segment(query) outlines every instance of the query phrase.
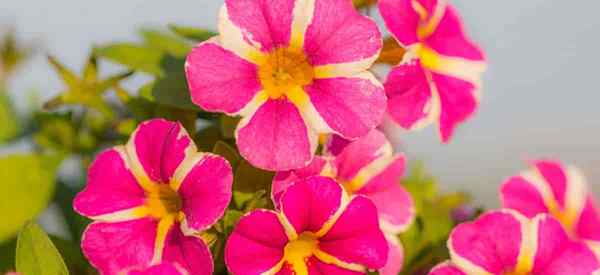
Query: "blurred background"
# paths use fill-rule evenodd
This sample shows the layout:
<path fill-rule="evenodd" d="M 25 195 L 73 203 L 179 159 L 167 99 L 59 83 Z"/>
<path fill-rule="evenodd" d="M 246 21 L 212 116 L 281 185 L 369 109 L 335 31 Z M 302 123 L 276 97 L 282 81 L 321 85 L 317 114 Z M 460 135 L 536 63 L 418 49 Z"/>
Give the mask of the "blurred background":
<path fill-rule="evenodd" d="M 498 205 L 497 190 L 502 180 L 527 167 L 525 161 L 540 157 L 560 158 L 563 162 L 576 164 L 583 170 L 596 194 L 600 195 L 600 91 L 598 87 L 598 65 L 600 61 L 600 19 L 597 15 L 600 5 L 598 1 L 559 1 L 537 0 L 519 1 L 515 0 L 495 1 L 453 0 L 465 20 L 470 35 L 483 46 L 489 60 L 489 67 L 484 79 L 483 99 L 478 114 L 459 129 L 449 145 L 441 145 L 434 126 L 419 132 L 407 134 L 399 132 L 393 134 L 398 146 L 414 159 L 422 160 L 430 172 L 438 178 L 443 189 L 468 191 L 474 195 L 476 203 L 491 207 Z M 70 1 L 4 0 L 0 7 L 0 26 L 14 26 L 20 39 L 35 46 L 36 53 L 9 85 L 10 96 L 16 99 L 17 108 L 22 110 L 30 104 L 31 94 L 36 94 L 41 102 L 51 98 L 64 88 L 46 60 L 46 54 L 52 54 L 76 72 L 83 66 L 92 45 L 118 41 L 134 41 L 139 27 L 163 27 L 169 23 L 211 28 L 215 29 L 217 13 L 222 0 L 146 1 L 140 0 Z M 28 150 L 25 144 L 17 144 L 0 150 L 0 153 Z M 124 85 L 138 86 L 145 80 L 135 76 Z M 117 67 L 110 64 L 102 64 L 105 73 L 117 72 Z"/>

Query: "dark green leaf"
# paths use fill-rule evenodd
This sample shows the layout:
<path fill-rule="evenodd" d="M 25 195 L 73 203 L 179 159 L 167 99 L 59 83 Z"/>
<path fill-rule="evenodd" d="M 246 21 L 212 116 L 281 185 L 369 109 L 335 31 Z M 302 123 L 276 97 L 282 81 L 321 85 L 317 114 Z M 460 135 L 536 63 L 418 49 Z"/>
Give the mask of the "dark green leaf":
<path fill-rule="evenodd" d="M 226 143 L 222 141 L 217 141 L 212 151 L 212 152 L 221 156 L 227 159 L 233 169 L 236 169 L 240 160 L 240 157 L 236 150 Z"/>
<path fill-rule="evenodd" d="M 19 235 L 17 243 L 16 260 L 16 270 L 22 275 L 69 275 L 68 270 L 60 254 L 44 231 L 36 223 L 30 222 L 24 226 Z"/>
<path fill-rule="evenodd" d="M 220 122 L 221 130 L 223 137 L 227 138 L 228 139 L 233 139 L 235 134 L 235 130 L 241 118 L 239 117 L 232 117 L 225 115 L 221 115 L 220 118 Z"/>

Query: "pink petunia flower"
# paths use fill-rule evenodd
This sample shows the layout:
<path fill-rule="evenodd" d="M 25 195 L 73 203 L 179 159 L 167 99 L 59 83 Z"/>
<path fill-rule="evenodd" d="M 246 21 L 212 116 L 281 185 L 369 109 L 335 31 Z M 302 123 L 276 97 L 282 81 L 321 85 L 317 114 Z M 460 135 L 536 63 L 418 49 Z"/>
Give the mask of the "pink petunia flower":
<path fill-rule="evenodd" d="M 189 272 L 188 272 L 177 264 L 169 263 L 163 263 L 155 265 L 150 267 L 143 270 L 133 270 L 123 275 L 189 275 Z"/>
<path fill-rule="evenodd" d="M 506 180 L 501 187 L 501 199 L 504 207 L 514 209 L 528 217 L 532 217 L 540 213 L 547 213 L 553 216 L 561 222 L 571 236 L 585 240 L 590 243 L 600 257 L 600 208 L 589 191 L 584 176 L 576 167 L 565 166 L 559 162 L 548 160 L 533 161 L 531 169 Z"/>
<path fill-rule="evenodd" d="M 235 275 L 271 274 L 284 275 L 318 275 L 322 274 L 335 275 L 365 274 L 367 269 L 377 269 L 383 267 L 387 260 L 388 248 L 385 237 L 379 227 L 376 206 L 367 198 L 360 195 L 348 196 L 339 184 L 330 178 L 316 176 L 298 181 L 287 189 L 279 200 L 279 208 L 278 212 L 267 210 L 256 210 L 241 218 L 227 242 L 225 250 L 225 262 L 230 272 Z"/>
<path fill-rule="evenodd" d="M 451 256 L 451 261 L 440 265 L 431 271 L 429 275 L 567 275 L 592 275 L 600 271 L 600 264 L 589 247 L 583 243 L 572 240 L 557 220 L 546 214 L 542 214 L 530 219 L 513 210 L 506 209 L 502 210 L 491 211 L 481 216 L 475 221 L 458 225 L 451 234 L 448 243 Z"/>
<path fill-rule="evenodd" d="M 318 133 L 335 133 L 349 139 L 355 139 L 366 134 L 380 123 L 385 112 L 386 98 L 382 85 L 367 70 L 376 59 L 382 46 L 381 34 L 373 20 L 359 14 L 348 0 L 280 0 L 272 1 L 226 0 L 220 12 L 218 26 L 220 35 L 200 44 L 188 55 L 185 69 L 193 103 L 206 110 L 243 117 L 235 132 L 238 147 L 241 155 L 256 167 L 274 171 L 294 169 L 306 166 L 312 159 L 318 144 Z"/>
<path fill-rule="evenodd" d="M 445 0 L 380 0 L 378 3 L 380 12 L 388 29 L 396 39 L 407 51 L 401 63 L 390 72 L 384 85 L 388 99 L 388 112 L 392 119 L 405 129 L 419 129 L 435 121 L 439 122 L 439 132 L 443 142 L 448 142 L 457 125 L 471 116 L 479 104 L 478 92 L 481 75 L 485 69 L 484 54 L 465 34 L 462 23 L 455 9 Z"/>
<path fill-rule="evenodd" d="M 142 269 L 165 261 L 176 263 L 195 275 L 211 274 L 213 269 L 212 257 L 207 245 L 195 234 L 208 228 L 221 217 L 231 198 L 232 172 L 229 163 L 222 157 L 208 153 L 197 152 L 195 144 L 180 124 L 160 119 L 154 119 L 140 124 L 125 146 L 118 146 L 101 153 L 89 168 L 87 186 L 74 199 L 74 209 L 79 213 L 94 220 L 85 232 L 81 244 L 84 253 L 94 267 L 105 275 L 117 274 L 123 270 Z"/>
<path fill-rule="evenodd" d="M 387 265 L 379 272 L 385 275 L 397 275 L 401 269 L 403 261 L 403 249 L 396 235 L 406 229 L 414 219 L 415 213 L 414 203 L 410 195 L 400 184 L 400 180 L 404 173 L 405 159 L 402 154 L 394 155 L 392 146 L 381 132 L 373 129 L 369 134 L 355 141 L 351 142 L 335 136 L 330 139 L 327 145 L 328 155 L 321 157 L 316 157 L 310 165 L 305 168 L 277 173 L 273 181 L 272 192 L 273 199 L 276 203 L 283 192 L 295 181 L 315 175 L 327 176 L 333 178 L 344 186 L 344 190 L 350 195 L 355 194 L 363 195 L 371 199 L 378 209 L 380 221 L 380 226 L 385 234 L 390 246 Z"/>

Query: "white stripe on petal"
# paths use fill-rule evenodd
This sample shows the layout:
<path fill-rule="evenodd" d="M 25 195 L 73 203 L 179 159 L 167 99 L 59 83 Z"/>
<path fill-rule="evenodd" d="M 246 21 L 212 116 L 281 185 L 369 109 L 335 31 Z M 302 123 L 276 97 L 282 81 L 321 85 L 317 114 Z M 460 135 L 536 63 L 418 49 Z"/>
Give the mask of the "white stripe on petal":
<path fill-rule="evenodd" d="M 253 40 L 250 33 L 246 33 L 232 22 L 229 17 L 226 5 L 224 3 L 219 12 L 218 29 L 220 34 L 219 39 L 221 46 L 236 53 L 237 55 L 246 60 L 255 64 L 258 64 L 260 59 L 262 59 L 264 55 L 260 50 L 261 48 L 261 44 Z"/>
<path fill-rule="evenodd" d="M 207 153 L 199 152 L 193 152 L 189 154 L 186 151 L 186 155 L 184 159 L 176 169 L 173 175 L 170 180 L 169 184 L 172 189 L 176 192 L 181 186 L 181 185 L 191 170 L 198 164 L 206 157 Z"/>
<path fill-rule="evenodd" d="M 148 212 L 146 207 L 142 205 L 127 209 L 120 210 L 115 212 L 104 214 L 96 216 L 90 216 L 89 218 L 96 221 L 109 222 L 120 222 L 133 220 L 142 218 L 148 215 Z"/>
<path fill-rule="evenodd" d="M 302 49 L 304 45 L 305 34 L 308 27 L 312 21 L 314 14 L 315 4 L 315 0 L 296 0 L 294 4 L 294 8 L 292 16 L 291 31 L 290 43 L 290 47 L 296 49 Z"/>
<path fill-rule="evenodd" d="M 577 167 L 573 166 L 568 166 L 565 171 L 566 177 L 566 183 L 565 206 L 566 215 L 573 218 L 573 222 L 577 222 L 585 206 L 587 200 L 588 192 L 586 180 L 583 174 Z"/>

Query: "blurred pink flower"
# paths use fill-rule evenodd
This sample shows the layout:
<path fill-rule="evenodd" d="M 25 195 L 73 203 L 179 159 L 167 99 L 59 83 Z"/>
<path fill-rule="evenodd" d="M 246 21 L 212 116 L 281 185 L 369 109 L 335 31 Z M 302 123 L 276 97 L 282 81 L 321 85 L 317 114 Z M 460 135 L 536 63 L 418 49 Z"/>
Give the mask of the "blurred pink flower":
<path fill-rule="evenodd" d="M 559 162 L 548 160 L 538 160 L 533 162 L 531 169 L 506 180 L 501 187 L 501 198 L 503 207 L 515 209 L 527 217 L 532 217 L 540 213 L 548 213 L 560 221 L 571 236 L 579 238 L 588 242 L 600 257 L 600 208 L 588 189 L 584 176 L 575 166 L 565 166 Z"/>
<path fill-rule="evenodd" d="M 348 196 L 339 184 L 329 178 L 317 176 L 298 181 L 287 189 L 280 197 L 279 211 L 256 210 L 241 218 L 227 242 L 225 250 L 225 262 L 230 272 L 235 275 L 270 274 L 299 274 L 310 275 L 329 274 L 336 275 L 365 274 L 368 269 L 379 269 L 385 265 L 388 252 L 386 240 L 379 227 L 376 206 L 364 196 Z"/>
<path fill-rule="evenodd" d="M 389 31 L 407 51 L 401 63 L 391 71 L 384 86 L 388 99 L 388 112 L 393 120 L 406 129 L 417 129 L 438 121 L 440 136 L 443 142 L 448 142 L 457 125 L 471 116 L 479 104 L 478 90 L 481 86 L 480 79 L 485 67 L 484 55 L 477 45 L 466 36 L 462 23 L 455 9 L 445 0 L 380 0 L 378 5 L 381 14 Z"/>
<path fill-rule="evenodd" d="M 294 169 L 306 166 L 312 159 L 318 144 L 318 133 L 335 133 L 349 139 L 355 139 L 366 134 L 380 123 L 385 112 L 386 100 L 382 85 L 367 70 L 377 58 L 382 46 L 381 35 L 375 23 L 369 18 L 358 13 L 349 0 L 291 0 L 267 1 L 226 0 L 219 16 L 219 35 L 195 47 L 188 56 L 185 68 L 192 99 L 195 104 L 208 111 L 243 117 L 235 132 L 238 147 L 241 155 L 256 167 L 274 171 Z"/>
<path fill-rule="evenodd" d="M 451 257 L 450 262 L 444 263 L 433 269 L 429 275 L 463 275 L 480 274 L 513 275 L 592 275 L 600 270 L 600 264 L 588 246 L 581 242 L 571 240 L 559 222 L 548 214 L 542 214 L 530 219 L 513 210 L 506 210 L 491 211 L 481 216 L 475 221 L 458 225 L 452 232 L 448 241 Z"/>
<path fill-rule="evenodd" d="M 232 173 L 230 165 L 224 158 L 208 153 L 200 153 L 186 131 L 180 124 L 160 119 L 155 119 L 139 124 L 126 146 L 117 146 L 100 154 L 89 169 L 87 186 L 74 199 L 74 208 L 77 212 L 94 220 L 85 232 L 81 244 L 84 253 L 91 263 L 104 274 L 117 274 L 121 271 L 147 267 L 164 261 L 177 263 L 194 275 L 211 274 L 213 269 L 212 257 L 206 244 L 195 234 L 208 228 L 221 217 L 231 198 Z"/>
<path fill-rule="evenodd" d="M 377 206 L 381 228 L 385 234 L 390 246 L 388 261 L 385 267 L 380 272 L 385 275 L 398 274 L 402 267 L 403 261 L 403 249 L 396 235 L 406 229 L 414 219 L 415 215 L 414 204 L 410 195 L 400 184 L 400 180 L 404 173 L 405 163 L 404 154 L 393 154 L 393 148 L 384 135 L 379 130 L 373 130 L 365 136 L 351 142 L 335 136 L 330 139 L 326 147 L 329 154 L 322 157 L 316 157 L 310 165 L 304 168 L 283 172 L 278 172 L 273 181 L 272 196 L 276 206 L 286 188 L 295 181 L 317 175 L 331 177 L 344 186 L 344 190 L 350 194 L 359 194 L 368 197 Z"/>

